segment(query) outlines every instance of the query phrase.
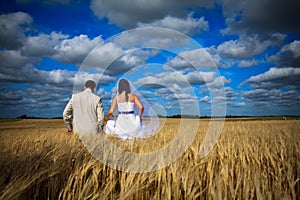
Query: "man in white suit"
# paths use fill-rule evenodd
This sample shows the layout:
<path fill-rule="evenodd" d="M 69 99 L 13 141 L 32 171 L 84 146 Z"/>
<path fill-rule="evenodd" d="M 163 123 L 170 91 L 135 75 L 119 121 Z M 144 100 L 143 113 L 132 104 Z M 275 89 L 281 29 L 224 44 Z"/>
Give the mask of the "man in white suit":
<path fill-rule="evenodd" d="M 92 80 L 88 80 L 85 84 L 84 89 L 82 92 L 72 95 L 72 98 L 70 99 L 63 112 L 63 118 L 65 123 L 68 130 L 68 134 L 71 134 L 73 131 L 81 136 L 86 134 L 95 133 L 101 133 L 103 129 L 104 121 L 104 113 L 101 98 L 93 93 L 96 87 L 96 83 Z M 74 131 L 72 124 L 72 111 L 73 113 L 73 119 Z"/>

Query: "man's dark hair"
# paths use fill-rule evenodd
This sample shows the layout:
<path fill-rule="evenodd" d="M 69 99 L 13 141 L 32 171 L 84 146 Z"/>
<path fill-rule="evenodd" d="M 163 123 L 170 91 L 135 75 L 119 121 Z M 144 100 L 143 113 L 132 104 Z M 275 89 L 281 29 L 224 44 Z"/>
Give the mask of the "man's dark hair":
<path fill-rule="evenodd" d="M 96 84 L 95 81 L 91 80 L 87 80 L 89 81 L 86 81 L 85 86 L 87 88 L 91 88 L 89 89 L 94 90 L 96 88 Z"/>

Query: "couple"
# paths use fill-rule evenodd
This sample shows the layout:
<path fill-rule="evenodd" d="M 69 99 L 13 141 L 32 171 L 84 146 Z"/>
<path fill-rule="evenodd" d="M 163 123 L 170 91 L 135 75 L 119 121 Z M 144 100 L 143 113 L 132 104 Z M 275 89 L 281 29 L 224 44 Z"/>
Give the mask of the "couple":
<path fill-rule="evenodd" d="M 90 80 L 85 83 L 84 91 L 77 94 L 74 94 L 67 104 L 63 113 L 63 118 L 68 130 L 68 134 L 71 134 L 73 129 L 72 122 L 72 111 L 74 116 L 73 118 L 74 131 L 81 136 L 90 133 L 99 133 L 104 132 L 108 134 L 115 134 L 123 139 L 150 136 L 154 133 L 158 126 L 153 127 L 153 123 L 148 124 L 148 126 L 143 123 L 142 117 L 144 110 L 144 106 L 137 95 L 134 94 L 135 90 L 128 80 L 123 78 L 118 81 L 115 98 L 113 98 L 111 107 L 105 120 L 104 113 L 101 98 L 94 94 L 93 93 L 96 87 L 96 83 L 94 81 Z M 118 115 L 117 119 L 111 119 L 116 108 L 118 108 Z M 135 107 L 138 107 L 138 115 L 135 115 Z M 106 125 L 104 131 L 104 121 L 107 121 Z"/>

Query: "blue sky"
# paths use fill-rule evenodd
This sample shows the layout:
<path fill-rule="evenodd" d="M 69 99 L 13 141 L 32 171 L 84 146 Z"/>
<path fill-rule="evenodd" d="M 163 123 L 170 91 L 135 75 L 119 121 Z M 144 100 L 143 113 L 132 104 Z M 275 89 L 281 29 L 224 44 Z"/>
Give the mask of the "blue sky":
<path fill-rule="evenodd" d="M 69 0 L 51 0 L 45 1 L 25 0 L 0 1 L 0 117 L 17 117 L 24 114 L 39 117 L 60 117 L 63 110 L 73 91 L 80 91 L 85 80 L 94 79 L 99 84 L 96 92 L 103 100 L 106 113 L 109 109 L 112 96 L 112 90 L 120 77 L 127 77 L 136 86 L 143 97 L 159 114 L 166 115 L 182 114 L 215 115 L 300 115 L 300 109 L 300 14 L 300 2 L 296 0 L 269 0 L 265 1 L 255 0 L 228 0 L 224 1 L 218 0 L 187 1 L 165 0 L 146 1 L 142 0 L 93 0 L 89 1 Z"/>

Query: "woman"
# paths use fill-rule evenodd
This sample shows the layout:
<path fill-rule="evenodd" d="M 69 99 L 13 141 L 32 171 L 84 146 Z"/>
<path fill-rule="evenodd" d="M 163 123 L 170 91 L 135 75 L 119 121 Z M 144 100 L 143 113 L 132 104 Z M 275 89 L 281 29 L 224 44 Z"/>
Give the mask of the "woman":
<path fill-rule="evenodd" d="M 130 83 L 125 79 L 123 78 L 119 80 L 117 87 L 117 95 L 113 98 L 111 107 L 106 118 L 107 123 L 105 132 L 109 134 L 115 134 L 124 139 L 128 138 L 141 137 L 145 137 L 144 133 L 142 117 L 144 111 L 144 107 L 140 100 L 138 96 L 132 93 L 132 87 Z M 119 115 L 116 120 L 109 120 L 117 107 Z M 134 113 L 136 105 L 138 108 L 138 113 L 137 117 Z"/>

